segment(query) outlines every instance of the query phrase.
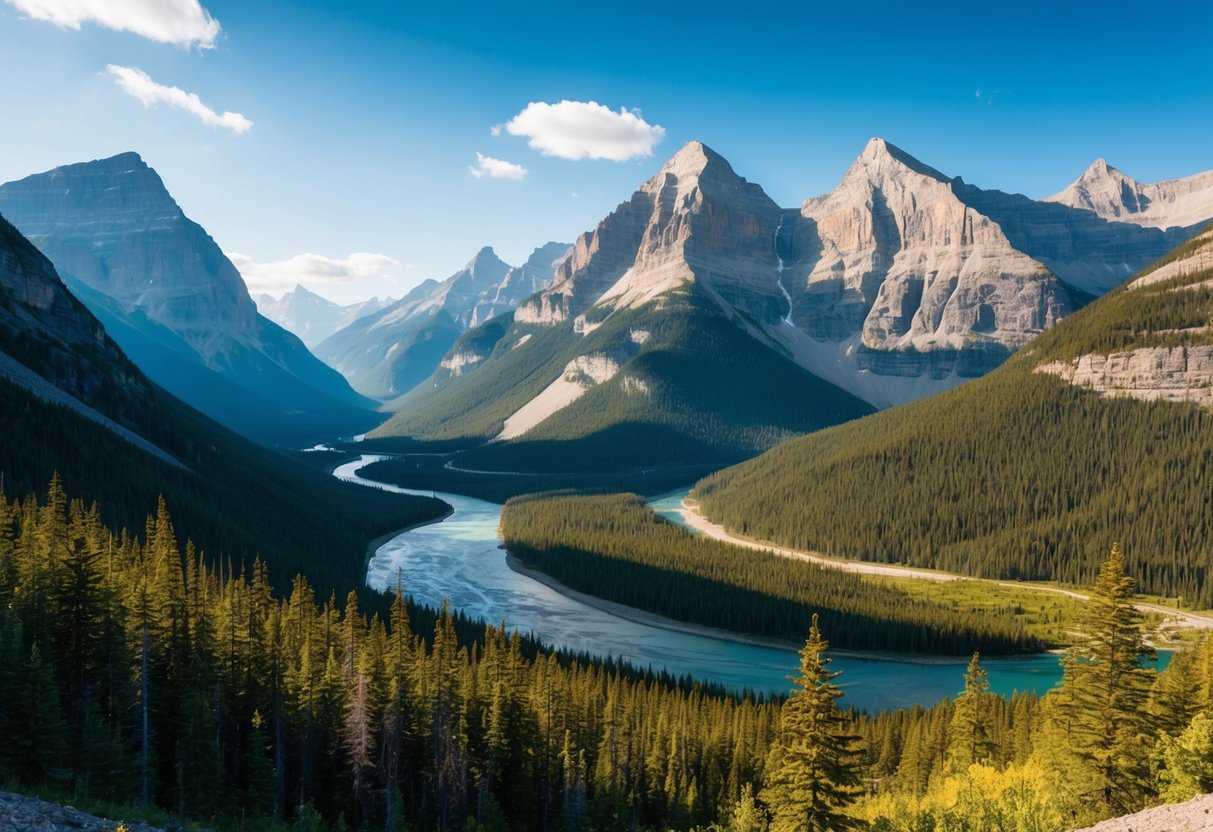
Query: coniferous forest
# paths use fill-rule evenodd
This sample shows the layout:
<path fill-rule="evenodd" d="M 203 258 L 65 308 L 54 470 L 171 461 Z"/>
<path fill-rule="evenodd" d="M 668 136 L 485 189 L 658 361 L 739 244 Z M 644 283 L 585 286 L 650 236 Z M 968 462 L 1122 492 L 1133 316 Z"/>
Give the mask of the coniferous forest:
<path fill-rule="evenodd" d="M 509 553 L 576 590 L 679 620 L 744 633 L 799 642 L 808 630 L 813 615 L 819 615 L 835 646 L 851 649 L 968 655 L 977 650 L 992 654 L 1040 651 L 1045 646 L 1021 623 L 1002 615 L 973 613 L 918 599 L 898 588 L 851 573 L 693 535 L 655 515 L 637 495 L 522 497 L 509 501 L 502 511 L 501 529 Z"/>
<path fill-rule="evenodd" d="M 385 616 L 361 613 L 357 597 L 319 599 L 303 576 L 288 588 L 271 586 L 261 562 L 244 569 L 208 564 L 188 541 L 179 542 L 164 502 L 137 533 L 106 529 L 99 508 L 69 499 L 55 479 L 43 499 L 0 500 L 0 730 L 7 739 L 0 760 L 5 776 L 33 788 L 125 805 L 132 814 L 153 805 L 175 817 L 227 827 L 550 830 L 676 829 L 779 830 L 1057 829 L 1164 800 L 1180 800 L 1213 786 L 1213 642 L 1203 641 L 1178 654 L 1163 674 L 1140 667 L 1139 657 L 1149 653 L 1119 548 L 1105 560 L 1066 658 L 1064 683 L 1046 697 L 992 695 L 978 656 L 972 657 L 963 694 L 936 706 L 874 715 L 841 712 L 823 616 L 812 615 L 796 679 L 786 699 L 757 700 L 542 651 L 494 627 L 461 628 L 449 610 L 422 612 L 397 596 Z"/>

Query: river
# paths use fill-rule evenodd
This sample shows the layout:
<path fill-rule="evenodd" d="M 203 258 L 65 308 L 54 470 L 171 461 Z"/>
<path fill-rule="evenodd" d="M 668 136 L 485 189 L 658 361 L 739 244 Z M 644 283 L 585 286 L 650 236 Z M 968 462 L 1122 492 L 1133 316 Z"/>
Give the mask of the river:
<path fill-rule="evenodd" d="M 639 667 L 650 667 L 721 684 L 733 689 L 783 693 L 789 690 L 788 676 L 795 671 L 799 660 L 794 650 L 746 644 L 659 627 L 625 619 L 568 597 L 508 567 L 498 534 L 500 505 L 459 495 L 436 493 L 455 510 L 447 519 L 400 533 L 379 547 L 368 563 L 367 585 L 385 591 L 394 589 L 399 575 L 406 592 L 423 605 L 439 606 L 445 598 L 468 615 L 506 624 L 509 629 L 529 633 L 550 646 L 624 659 Z M 965 660 L 921 662 L 834 654 L 832 669 L 843 672 L 836 682 L 845 690 L 844 706 L 851 705 L 871 711 L 929 704 L 962 691 Z M 1054 654 L 985 660 L 993 691 L 1007 695 L 1017 690 L 1047 691 L 1062 677 L 1059 661 Z M 334 470 L 338 479 L 397 492 L 430 495 L 364 479 L 357 473 L 362 467 L 387 457 L 367 454 Z M 664 512 L 681 500 L 681 492 L 654 499 L 654 509 Z"/>

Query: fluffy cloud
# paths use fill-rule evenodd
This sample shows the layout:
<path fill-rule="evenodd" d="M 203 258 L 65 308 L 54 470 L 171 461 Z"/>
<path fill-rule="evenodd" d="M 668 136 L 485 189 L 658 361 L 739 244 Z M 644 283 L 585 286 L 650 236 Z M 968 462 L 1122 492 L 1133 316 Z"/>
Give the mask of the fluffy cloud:
<path fill-rule="evenodd" d="M 616 112 L 596 102 L 581 102 L 565 100 L 556 103 L 532 102 L 503 126 L 510 135 L 526 137 L 530 146 L 543 154 L 572 160 L 589 159 L 605 159 L 620 161 L 652 155 L 654 147 L 664 138 L 665 129 L 658 125 L 650 125 L 641 118 L 638 111 L 622 109 Z"/>
<path fill-rule="evenodd" d="M 63 28 L 80 29 L 85 22 L 94 23 L 113 30 L 130 32 L 157 42 L 186 47 L 212 48 L 221 26 L 197 0 L 5 0 L 30 18 L 50 22 Z"/>
<path fill-rule="evenodd" d="M 178 88 L 159 84 L 140 69 L 109 64 L 106 69 L 124 91 L 141 101 L 148 108 L 161 102 L 194 115 L 211 127 L 222 127 L 238 134 L 246 132 L 253 126 L 252 122 L 240 113 L 229 112 L 217 113 L 201 101 L 197 95 Z"/>
<path fill-rule="evenodd" d="M 300 254 L 283 261 L 259 262 L 246 255 L 230 252 L 226 254 L 240 272 L 250 292 L 273 294 L 289 291 L 299 284 L 334 284 L 363 282 L 393 277 L 401 266 L 400 262 L 386 255 L 362 252 L 354 253 L 343 259 L 335 259 L 312 253 Z"/>
<path fill-rule="evenodd" d="M 476 152 L 477 165 L 468 167 L 470 172 L 476 178 L 484 177 L 519 180 L 525 177 L 528 172 L 522 165 L 484 155 Z"/>

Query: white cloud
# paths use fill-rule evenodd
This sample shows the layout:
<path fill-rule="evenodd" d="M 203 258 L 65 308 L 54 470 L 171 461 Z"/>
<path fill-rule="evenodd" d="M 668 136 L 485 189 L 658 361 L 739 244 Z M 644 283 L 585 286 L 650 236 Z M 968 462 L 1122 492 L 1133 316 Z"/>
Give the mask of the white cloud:
<path fill-rule="evenodd" d="M 621 109 L 617 112 L 595 102 L 581 102 L 565 100 L 556 103 L 532 102 L 503 126 L 510 135 L 528 137 L 529 145 L 543 154 L 572 160 L 589 159 L 607 159 L 615 161 L 651 156 L 654 148 L 665 137 L 665 129 L 658 125 L 651 125 L 644 121 L 637 110 Z"/>
<path fill-rule="evenodd" d="M 522 165 L 487 156 L 477 151 L 477 165 L 469 167 L 469 172 L 476 178 L 487 176 L 491 178 L 510 179 L 520 180 L 526 176 L 528 172 Z"/>
<path fill-rule="evenodd" d="M 62 28 L 80 29 L 83 23 L 94 23 L 113 30 L 130 32 L 157 42 L 189 47 L 212 48 L 221 26 L 197 0 L 7 0 L 5 1 L 33 19 L 50 22 Z"/>
<path fill-rule="evenodd" d="M 382 254 L 360 252 L 351 254 L 342 260 L 311 253 L 300 254 L 283 261 L 258 262 L 249 256 L 228 251 L 227 256 L 240 272 L 250 292 L 273 294 L 289 291 L 297 285 L 346 284 L 394 278 L 401 265 L 399 261 Z"/>
<path fill-rule="evenodd" d="M 247 132 L 254 123 L 239 113 L 229 112 L 217 113 L 201 101 L 197 95 L 178 88 L 159 84 L 140 69 L 109 64 L 106 69 L 124 91 L 139 100 L 148 108 L 161 102 L 194 115 L 211 127 L 222 127 L 238 134 Z"/>

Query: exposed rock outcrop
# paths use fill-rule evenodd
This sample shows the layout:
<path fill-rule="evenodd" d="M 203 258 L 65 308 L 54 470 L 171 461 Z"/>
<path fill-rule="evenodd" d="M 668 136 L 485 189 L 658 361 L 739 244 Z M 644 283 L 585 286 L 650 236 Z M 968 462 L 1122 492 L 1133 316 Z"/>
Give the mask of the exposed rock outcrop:
<path fill-rule="evenodd" d="M 1074 832 L 1206 832 L 1213 829 L 1213 793 L 1199 796 L 1185 802 L 1149 808 L 1133 814 L 1107 820 Z"/>
<path fill-rule="evenodd" d="M 115 832 L 120 825 L 130 832 L 163 832 L 163 830 L 143 823 L 108 819 L 89 814 L 69 806 L 51 803 L 39 799 L 6 792 L 0 792 L 0 832 L 61 832 L 65 830 L 78 830 L 82 832 Z"/>
<path fill-rule="evenodd" d="M 871 372 L 880 375 L 946 377 L 961 366 L 965 377 L 980 375 L 998 365 L 1011 352 L 1070 312 L 1073 304 L 1061 283 L 1040 263 L 1014 248 L 997 223 L 957 198 L 949 179 L 880 139 L 872 139 L 834 192 L 805 202 L 798 215 L 787 220 L 778 241 L 787 262 L 782 279 L 792 298 L 791 323 L 818 342 L 842 342 L 860 332 L 859 347 L 847 372 Z"/>
<path fill-rule="evenodd" d="M 1111 398 L 1123 396 L 1146 401 L 1188 402 L 1213 408 L 1213 346 L 1195 345 L 1176 347 L 1145 348 L 1106 355 L 1089 354 L 1068 362 L 1051 362 L 1038 367 L 1036 371 L 1054 374 L 1074 385 L 1098 391 L 1102 396 Z"/>
<path fill-rule="evenodd" d="M 551 288 L 521 306 L 515 316 L 519 323 L 555 324 L 578 317 L 595 306 L 597 314 L 587 314 L 589 324 L 617 309 L 635 308 L 693 281 L 724 304 L 760 322 L 777 323 L 787 310 L 778 282 L 778 262 L 773 241 L 783 212 L 759 187 L 738 176 L 719 154 L 699 142 L 688 142 L 659 172 L 594 229 L 578 238 L 572 256 L 562 265 Z"/>

